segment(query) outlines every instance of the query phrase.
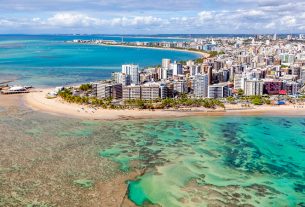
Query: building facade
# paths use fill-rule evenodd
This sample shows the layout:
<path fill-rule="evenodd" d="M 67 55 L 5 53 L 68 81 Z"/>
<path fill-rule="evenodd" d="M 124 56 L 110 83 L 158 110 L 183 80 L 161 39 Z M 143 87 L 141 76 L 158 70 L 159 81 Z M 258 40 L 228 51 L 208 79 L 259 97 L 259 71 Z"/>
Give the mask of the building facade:
<path fill-rule="evenodd" d="M 127 74 L 125 75 L 129 76 L 130 80 L 130 84 L 133 84 L 138 85 L 139 83 L 139 65 L 134 65 L 130 64 L 132 65 L 122 65 L 122 74 Z"/>
<path fill-rule="evenodd" d="M 244 94 L 248 96 L 259 95 L 263 95 L 263 91 L 264 83 L 263 81 L 253 80 L 247 80 L 246 82 L 245 80 L 245 85 Z"/>
<path fill-rule="evenodd" d="M 202 75 L 196 75 L 193 81 L 193 85 L 194 97 L 198 98 L 207 97 L 208 97 L 208 75 L 206 74 Z"/>
<path fill-rule="evenodd" d="M 218 84 L 210 85 L 208 87 L 208 98 L 224 98 L 229 96 L 229 89 L 226 83 L 220 83 L 222 84 Z"/>

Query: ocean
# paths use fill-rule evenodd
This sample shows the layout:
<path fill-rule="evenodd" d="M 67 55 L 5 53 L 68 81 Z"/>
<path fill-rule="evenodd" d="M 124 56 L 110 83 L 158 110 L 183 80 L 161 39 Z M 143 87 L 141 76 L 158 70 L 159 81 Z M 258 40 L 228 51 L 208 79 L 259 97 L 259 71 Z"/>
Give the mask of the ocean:
<path fill-rule="evenodd" d="M 190 207 L 213 206 L 275 206 L 286 207 L 305 206 L 305 117 L 242 116 L 208 117 L 199 117 L 152 120 L 91 121 L 55 116 L 33 111 L 16 102 L 3 104 L 3 95 L 0 100 L 0 206 L 104 206 L 130 206 L 121 204 L 125 198 L 137 206 Z M 0 43 L 0 73 L 2 78 L 16 78 L 16 83 L 29 84 L 48 87 L 63 84 L 95 80 L 109 77 L 110 73 L 119 69 L 122 63 L 137 63 L 142 66 L 160 63 L 161 58 L 184 59 L 197 58 L 194 54 L 180 52 L 67 44 L 63 41 L 71 38 L 66 36 L 2 36 Z M 136 176 L 117 182 L 118 177 L 131 175 L 136 172 Z M 119 184 L 128 183 L 128 189 L 120 190 Z"/>
<path fill-rule="evenodd" d="M 196 59 L 200 55 L 188 52 L 135 48 L 72 44 L 64 42 L 75 39 L 97 39 L 121 41 L 122 37 L 118 36 L 109 36 L 87 35 L 78 36 L 72 35 L 0 35 L 0 82 L 6 80 L 15 80 L 13 84 L 31 85 L 35 87 L 49 87 L 87 82 L 110 78 L 112 72 L 121 71 L 121 64 L 139 64 L 141 68 L 151 66 L 160 65 L 162 58 L 168 58 L 174 61 Z M 148 42 L 165 41 L 189 41 L 188 39 L 174 38 L 167 38 L 131 37 L 125 37 L 123 40 L 127 42 L 144 41 Z"/>

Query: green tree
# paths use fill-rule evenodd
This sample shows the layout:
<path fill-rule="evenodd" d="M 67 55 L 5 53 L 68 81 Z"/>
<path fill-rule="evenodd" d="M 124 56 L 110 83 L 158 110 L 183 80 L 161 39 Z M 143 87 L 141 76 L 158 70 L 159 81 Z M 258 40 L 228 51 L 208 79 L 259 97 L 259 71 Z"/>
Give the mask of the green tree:
<path fill-rule="evenodd" d="M 92 85 L 90 84 L 83 84 L 78 88 L 83 91 L 89 91 L 87 90 L 92 89 Z"/>
<path fill-rule="evenodd" d="M 262 105 L 263 103 L 263 101 L 261 97 L 257 96 L 252 99 L 252 104 L 257 105 Z"/>
<path fill-rule="evenodd" d="M 243 96 L 244 94 L 244 90 L 242 89 L 238 89 L 237 93 L 239 97 L 240 96 Z"/>

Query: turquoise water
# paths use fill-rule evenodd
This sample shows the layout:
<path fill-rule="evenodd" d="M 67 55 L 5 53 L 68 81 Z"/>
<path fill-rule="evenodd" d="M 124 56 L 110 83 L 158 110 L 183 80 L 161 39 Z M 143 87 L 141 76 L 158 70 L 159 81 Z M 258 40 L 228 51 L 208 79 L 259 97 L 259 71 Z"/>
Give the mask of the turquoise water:
<path fill-rule="evenodd" d="M 16 84 L 22 84 L 38 86 L 49 86 L 64 85 L 82 82 L 94 81 L 98 79 L 103 79 L 110 78 L 112 72 L 121 70 L 121 65 L 133 63 L 138 64 L 143 67 L 161 64 L 161 58 L 169 58 L 173 60 L 185 60 L 198 58 L 198 54 L 177 51 L 131 48 L 103 46 L 85 45 L 73 44 L 65 43 L 66 40 L 81 39 L 95 39 L 120 40 L 122 37 L 96 36 L 50 36 L 44 35 L 40 36 L 0 35 L 0 81 L 14 79 Z M 144 38 L 126 37 L 123 41 L 147 41 L 151 42 L 156 41 L 181 41 L 184 39 L 174 39 Z"/>
<path fill-rule="evenodd" d="M 119 164 L 121 170 L 131 170 L 135 168 L 141 170 L 145 173 L 129 183 L 129 197 L 136 205 L 154 204 L 171 207 L 179 206 L 236 205 L 267 206 L 305 206 L 305 118 L 253 117 L 217 117 L 207 118 L 194 118 L 174 120 L 154 121 L 122 124 L 117 127 L 123 129 L 118 140 L 114 143 L 112 148 L 100 151 L 100 156 L 106 157 Z"/>
<path fill-rule="evenodd" d="M 305 117 L 199 117 L 172 119 L 104 122 L 98 121 L 85 121 L 51 116 L 46 114 L 42 114 L 26 109 L 8 108 L 2 107 L 0 111 L 0 130 L 2 137 L 0 148 L 1 158 L 6 162 L 1 162 L 2 169 L 10 169 L 14 163 L 20 166 L 32 165 L 37 160 L 48 158 L 46 162 L 41 163 L 42 169 L 53 169 L 48 171 L 48 177 L 56 177 L 57 179 L 42 181 L 42 185 L 51 185 L 59 191 L 59 195 L 70 196 L 58 199 L 63 202 L 71 196 L 78 199 L 79 195 L 74 193 L 74 180 L 90 180 L 94 183 L 99 183 L 101 179 L 110 182 L 109 175 L 115 176 L 119 172 L 124 174 L 135 171 L 139 176 L 127 181 L 128 185 L 128 198 L 138 206 L 146 206 L 153 205 L 167 207 L 236 206 L 264 206 L 287 207 L 304 206 L 305 196 Z M 17 189 L 27 184 L 29 179 L 26 172 L 32 172 L 26 169 L 18 171 L 18 175 L 26 179 L 11 183 L 10 174 L 0 174 L 0 178 L 4 181 L 0 193 L 11 196 L 10 189 Z M 37 187 L 37 199 L 53 203 L 52 197 L 46 198 L 40 194 L 45 190 Z M 71 163 L 74 163 L 73 177 L 67 182 L 66 174 L 71 174 Z M 91 194 L 100 193 L 96 191 L 87 191 Z M 55 165 L 48 165 L 51 160 Z M 106 165 L 100 166 L 99 161 Z M 107 169 L 110 174 L 103 172 Z M 36 179 L 36 175 L 30 179 Z"/>

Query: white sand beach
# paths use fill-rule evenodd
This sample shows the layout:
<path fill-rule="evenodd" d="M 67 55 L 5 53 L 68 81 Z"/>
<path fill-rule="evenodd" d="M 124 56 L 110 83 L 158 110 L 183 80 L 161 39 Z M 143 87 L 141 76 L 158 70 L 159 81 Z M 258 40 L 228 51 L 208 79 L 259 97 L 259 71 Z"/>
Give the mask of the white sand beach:
<path fill-rule="evenodd" d="M 226 110 L 220 109 L 212 110 L 214 109 L 197 108 L 173 110 L 141 110 L 137 109 L 131 110 L 119 110 L 103 109 L 86 105 L 80 105 L 72 103 L 68 103 L 59 98 L 50 99 L 46 98 L 46 94 L 52 89 L 41 89 L 31 93 L 22 95 L 25 105 L 33 110 L 61 116 L 82 118 L 82 119 L 105 120 L 117 120 L 140 119 L 172 118 L 190 116 L 253 116 L 257 115 L 286 116 L 305 116 L 305 107 L 292 105 L 278 106 L 265 105 L 261 106 L 255 106 L 248 108 L 243 108 L 239 105 L 226 105 Z"/>

